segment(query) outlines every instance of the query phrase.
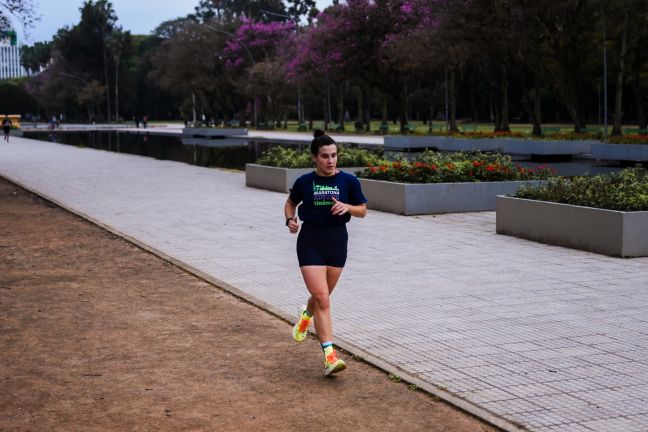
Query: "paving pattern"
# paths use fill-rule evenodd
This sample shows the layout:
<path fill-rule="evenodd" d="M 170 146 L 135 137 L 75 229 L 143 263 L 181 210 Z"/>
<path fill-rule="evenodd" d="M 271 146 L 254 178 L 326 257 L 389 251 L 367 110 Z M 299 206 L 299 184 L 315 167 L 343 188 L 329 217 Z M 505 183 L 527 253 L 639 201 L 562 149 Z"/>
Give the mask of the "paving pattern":
<path fill-rule="evenodd" d="M 515 430 L 515 423 L 534 431 L 648 431 L 648 258 L 621 259 L 551 246 L 495 234 L 494 212 L 407 217 L 372 211 L 366 219 L 351 221 L 348 265 L 332 300 L 336 339 L 359 348 L 409 376 L 444 390 L 479 411 L 491 413 L 508 429 Z M 284 229 L 283 194 L 246 188 L 241 173 L 12 137 L 10 144 L 0 142 L 0 175 L 24 185 L 230 285 L 285 315 L 293 314 L 306 297 L 295 258 L 295 238 Z"/>

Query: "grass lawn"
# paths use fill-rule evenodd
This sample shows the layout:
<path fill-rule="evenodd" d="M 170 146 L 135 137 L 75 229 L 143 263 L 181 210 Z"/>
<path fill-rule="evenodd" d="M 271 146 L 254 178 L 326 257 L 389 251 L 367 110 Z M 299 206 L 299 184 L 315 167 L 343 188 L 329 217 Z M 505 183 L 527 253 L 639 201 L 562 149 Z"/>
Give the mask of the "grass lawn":
<path fill-rule="evenodd" d="M 489 123 L 458 123 L 459 132 L 493 132 L 494 126 Z M 542 124 L 543 128 L 551 128 L 551 133 L 566 133 L 573 132 L 573 125 L 569 124 Z M 429 135 L 429 124 L 425 124 L 421 121 L 410 121 L 409 125 L 415 128 L 414 135 Z M 511 131 L 530 135 L 532 130 L 533 125 L 529 123 L 524 123 L 520 124 L 510 124 Z M 357 132 L 352 121 L 345 124 L 345 131 L 336 133 L 367 135 L 366 131 Z M 280 128 L 274 128 L 278 131 L 298 132 L 298 123 L 295 121 L 288 121 L 286 129 Z M 434 121 L 433 126 L 435 133 L 443 133 L 447 130 L 445 122 L 439 121 Z M 371 120 L 371 135 L 378 134 L 381 124 L 381 120 Z M 400 124 L 389 121 L 389 134 L 400 134 Z M 313 121 L 313 128 L 324 129 L 324 121 Z M 592 125 L 587 127 L 589 132 L 603 131 L 604 128 Z M 636 129 L 636 126 L 628 125 L 623 127 L 625 134 L 627 129 Z M 335 123 L 329 123 L 330 132 L 333 132 L 332 127 Z M 612 128 L 608 125 L 608 133 L 611 133 Z"/>

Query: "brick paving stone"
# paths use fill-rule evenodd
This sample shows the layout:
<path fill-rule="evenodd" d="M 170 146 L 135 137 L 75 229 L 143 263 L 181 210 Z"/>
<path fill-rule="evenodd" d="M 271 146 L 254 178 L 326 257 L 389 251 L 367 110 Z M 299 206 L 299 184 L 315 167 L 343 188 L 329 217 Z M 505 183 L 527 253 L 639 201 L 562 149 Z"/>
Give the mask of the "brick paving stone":
<path fill-rule="evenodd" d="M 511 421 L 519 422 L 534 431 L 648 431 L 648 305 L 648 258 L 620 259 L 495 234 L 495 214 L 491 212 L 407 217 L 372 211 L 365 220 L 354 220 L 350 225 L 349 261 L 332 301 L 337 338 L 351 343 L 389 363 Z M 17 138 L 8 143 L 0 143 L 0 174 L 20 183 L 218 279 L 291 316 L 307 297 L 295 258 L 295 237 L 285 232 L 282 210 L 286 195 L 244 187 L 243 173 Z"/>

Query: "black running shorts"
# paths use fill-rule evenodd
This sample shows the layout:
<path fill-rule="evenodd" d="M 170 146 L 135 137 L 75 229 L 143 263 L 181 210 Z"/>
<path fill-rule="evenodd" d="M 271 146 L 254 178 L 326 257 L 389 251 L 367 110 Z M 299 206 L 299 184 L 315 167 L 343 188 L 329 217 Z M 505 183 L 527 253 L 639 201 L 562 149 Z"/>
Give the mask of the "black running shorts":
<path fill-rule="evenodd" d="M 346 228 L 346 224 L 328 227 L 324 227 L 304 222 L 299 233 L 297 241 L 297 254 L 300 267 L 305 266 L 319 266 L 344 267 L 347 256 L 347 250 L 348 234 Z"/>

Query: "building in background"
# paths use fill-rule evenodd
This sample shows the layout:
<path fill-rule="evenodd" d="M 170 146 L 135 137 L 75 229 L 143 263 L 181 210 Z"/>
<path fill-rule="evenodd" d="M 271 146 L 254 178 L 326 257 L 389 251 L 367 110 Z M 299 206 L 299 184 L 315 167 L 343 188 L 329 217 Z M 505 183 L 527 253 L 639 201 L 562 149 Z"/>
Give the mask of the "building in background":
<path fill-rule="evenodd" d="M 23 77 L 27 76 L 28 74 L 26 70 L 21 64 L 21 49 L 17 42 L 16 31 L 8 31 L 0 33 L 0 80 Z"/>

